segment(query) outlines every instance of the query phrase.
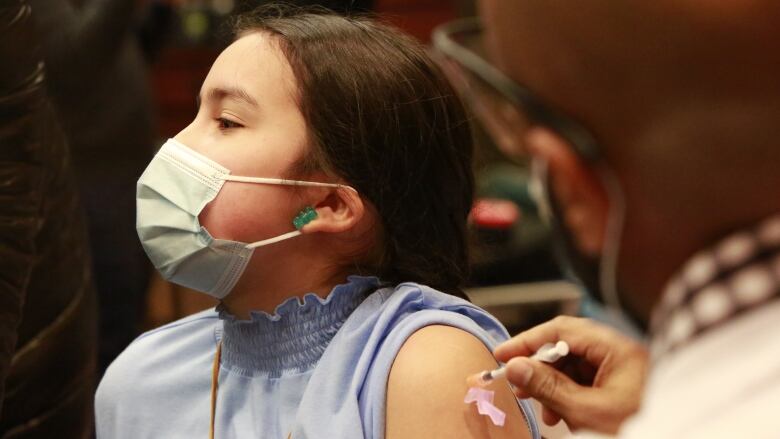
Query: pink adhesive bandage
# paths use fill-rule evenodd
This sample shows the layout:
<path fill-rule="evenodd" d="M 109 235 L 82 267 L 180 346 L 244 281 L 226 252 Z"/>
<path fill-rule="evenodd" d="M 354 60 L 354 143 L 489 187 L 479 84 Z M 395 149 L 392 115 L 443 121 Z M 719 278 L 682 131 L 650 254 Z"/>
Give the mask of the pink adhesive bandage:
<path fill-rule="evenodd" d="M 477 387 L 470 387 L 463 402 L 465 403 L 476 403 L 479 414 L 490 417 L 493 424 L 497 426 L 503 426 L 505 421 L 506 415 L 503 411 L 499 409 L 493 404 L 494 396 L 494 392 Z"/>

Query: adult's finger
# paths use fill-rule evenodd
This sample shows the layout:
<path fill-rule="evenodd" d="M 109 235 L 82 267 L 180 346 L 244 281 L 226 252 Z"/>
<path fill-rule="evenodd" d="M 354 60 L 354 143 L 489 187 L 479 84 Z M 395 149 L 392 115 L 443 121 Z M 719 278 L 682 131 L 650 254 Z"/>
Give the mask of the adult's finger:
<path fill-rule="evenodd" d="M 617 417 L 608 414 L 616 410 L 611 407 L 604 407 L 602 402 L 609 399 L 599 393 L 607 392 L 603 389 L 595 389 L 578 385 L 561 372 L 546 364 L 523 357 L 518 357 L 507 363 L 507 379 L 517 387 L 515 393 L 522 398 L 527 398 L 531 397 L 539 401 L 543 407 L 542 420 L 549 425 L 557 424 L 558 418 L 563 419 L 571 430 L 587 429 L 607 433 L 615 433 L 625 417 L 621 415 Z"/>
<path fill-rule="evenodd" d="M 537 400 L 544 406 L 565 418 L 572 409 L 573 402 L 579 399 L 581 394 L 588 391 L 588 388 L 578 385 L 567 376 L 549 365 L 523 357 L 517 357 L 508 362 L 506 368 L 506 377 L 509 382 L 516 386 L 515 393 L 519 398 L 533 398 Z"/>
<path fill-rule="evenodd" d="M 562 419 L 560 415 L 552 410 L 546 407 L 542 407 L 542 418 L 543 422 L 547 425 L 552 426 L 556 425 Z"/>
<path fill-rule="evenodd" d="M 515 357 L 507 361 L 507 379 L 516 386 L 515 393 L 521 398 L 534 398 L 544 406 L 543 417 L 545 422 L 555 422 L 559 415 L 573 431 L 582 428 L 613 434 L 626 418 L 638 410 L 643 387 L 647 362 L 646 352 L 642 346 L 632 340 L 613 331 L 585 321 L 587 325 L 576 328 L 598 336 L 592 338 L 587 336 L 579 337 L 560 330 L 561 321 L 554 325 L 554 334 L 559 334 L 572 345 L 580 347 L 581 355 L 574 354 L 564 360 L 572 362 L 569 368 L 563 360 L 552 366 L 523 356 Z M 526 347 L 513 352 L 535 351 L 534 341 L 520 343 Z M 548 334 L 542 333 L 541 338 L 545 342 L 556 341 Z M 582 322 L 562 322 L 566 324 L 574 323 L 573 328 Z M 609 355 L 600 352 L 603 348 Z"/>
<path fill-rule="evenodd" d="M 541 346 L 547 343 L 554 343 L 560 340 L 566 341 L 569 346 L 570 354 L 584 358 L 592 364 L 598 365 L 611 353 L 616 349 L 620 349 L 626 344 L 628 339 L 610 328 L 587 319 L 567 316 L 560 316 L 521 333 L 498 346 L 494 351 L 495 358 L 502 362 L 507 362 L 512 358 L 521 356 L 525 357 L 533 355 Z"/>

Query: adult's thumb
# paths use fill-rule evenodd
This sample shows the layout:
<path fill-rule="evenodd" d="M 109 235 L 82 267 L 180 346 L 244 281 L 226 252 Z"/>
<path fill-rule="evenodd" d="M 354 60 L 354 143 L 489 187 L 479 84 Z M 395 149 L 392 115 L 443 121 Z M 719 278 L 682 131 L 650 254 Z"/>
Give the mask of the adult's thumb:
<path fill-rule="evenodd" d="M 577 384 L 567 376 L 550 365 L 524 357 L 517 357 L 510 360 L 506 366 L 506 376 L 509 382 L 517 387 L 515 392 L 519 398 L 533 398 L 549 409 L 553 410 L 564 418 L 568 417 L 578 397 L 578 392 L 587 392 L 588 389 Z"/>

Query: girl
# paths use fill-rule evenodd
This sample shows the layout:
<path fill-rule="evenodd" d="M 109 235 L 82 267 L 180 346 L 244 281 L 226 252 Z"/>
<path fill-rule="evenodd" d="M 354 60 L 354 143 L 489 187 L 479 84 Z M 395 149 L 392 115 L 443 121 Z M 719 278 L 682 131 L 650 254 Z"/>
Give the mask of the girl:
<path fill-rule="evenodd" d="M 237 39 L 217 58 L 201 89 L 198 114 L 190 125 L 165 144 L 138 181 L 138 234 L 155 267 L 169 280 L 221 298 L 221 305 L 142 335 L 110 366 L 96 394 L 96 418 L 98 438 L 281 438 L 538 437 L 531 412 L 525 401 L 519 404 L 505 382 L 496 386 L 494 404 L 507 413 L 505 427 L 497 427 L 464 401 L 467 375 L 497 366 L 489 349 L 508 336 L 498 321 L 458 296 L 467 272 L 466 219 L 472 201 L 471 136 L 462 107 L 421 46 L 391 28 L 367 20 L 276 8 L 240 17 L 236 25 Z"/>

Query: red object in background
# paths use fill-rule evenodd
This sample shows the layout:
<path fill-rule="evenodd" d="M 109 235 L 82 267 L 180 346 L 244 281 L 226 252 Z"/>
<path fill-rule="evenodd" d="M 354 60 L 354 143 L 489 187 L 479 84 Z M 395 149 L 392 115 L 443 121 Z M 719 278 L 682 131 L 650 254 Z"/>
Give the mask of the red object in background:
<path fill-rule="evenodd" d="M 512 228 L 519 220 L 521 216 L 521 212 L 518 206 L 514 202 L 501 199 L 478 199 L 475 203 L 470 213 L 470 217 L 473 224 L 483 229 L 506 230 Z"/>
<path fill-rule="evenodd" d="M 432 30 L 438 25 L 455 19 L 457 15 L 454 0 L 375 0 L 374 5 L 375 11 L 382 19 L 400 28 L 406 32 L 424 42 L 429 42 Z"/>

